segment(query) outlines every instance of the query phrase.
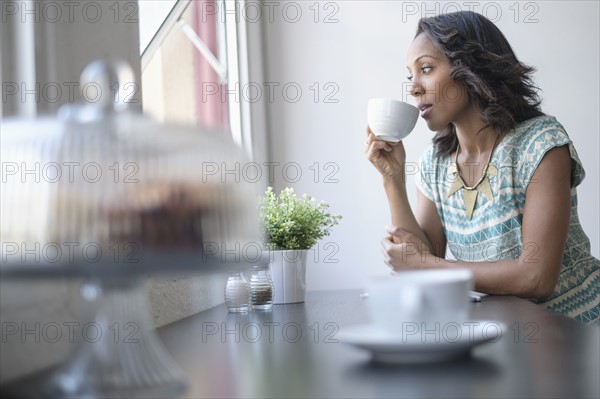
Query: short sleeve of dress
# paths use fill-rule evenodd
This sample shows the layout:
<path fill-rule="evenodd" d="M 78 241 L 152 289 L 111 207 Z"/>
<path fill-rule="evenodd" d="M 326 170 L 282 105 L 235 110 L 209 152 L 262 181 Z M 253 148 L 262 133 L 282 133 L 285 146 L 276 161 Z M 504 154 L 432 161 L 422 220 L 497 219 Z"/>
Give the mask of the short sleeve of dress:
<path fill-rule="evenodd" d="M 554 148 L 568 145 L 569 150 L 572 162 L 571 167 L 571 187 L 576 187 L 582 182 L 585 176 L 585 171 L 574 146 L 563 126 L 553 117 L 544 117 L 536 120 L 527 130 L 524 134 L 521 150 L 521 156 L 517 166 L 518 170 L 518 178 L 521 183 L 525 192 L 539 164 L 547 152 Z"/>
<path fill-rule="evenodd" d="M 415 183 L 417 187 L 423 195 L 435 203 L 436 199 L 434 193 L 434 184 L 437 178 L 435 172 L 436 167 L 433 161 L 434 160 L 433 153 L 434 148 L 431 144 L 426 151 L 421 155 L 417 169 L 419 173 L 415 173 Z"/>

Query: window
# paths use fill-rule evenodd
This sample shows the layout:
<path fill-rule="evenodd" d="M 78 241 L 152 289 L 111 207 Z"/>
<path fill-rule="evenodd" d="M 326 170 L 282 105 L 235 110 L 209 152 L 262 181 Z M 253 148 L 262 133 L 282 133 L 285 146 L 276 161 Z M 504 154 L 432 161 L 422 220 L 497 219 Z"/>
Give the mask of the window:
<path fill-rule="evenodd" d="M 141 55 L 142 61 L 142 90 L 144 111 L 160 121 L 190 123 L 230 131 L 237 144 L 242 144 L 240 103 L 228 99 L 229 88 L 239 86 L 237 24 L 235 20 L 235 8 L 239 2 L 218 0 L 186 0 L 156 1 L 139 2 Z"/>

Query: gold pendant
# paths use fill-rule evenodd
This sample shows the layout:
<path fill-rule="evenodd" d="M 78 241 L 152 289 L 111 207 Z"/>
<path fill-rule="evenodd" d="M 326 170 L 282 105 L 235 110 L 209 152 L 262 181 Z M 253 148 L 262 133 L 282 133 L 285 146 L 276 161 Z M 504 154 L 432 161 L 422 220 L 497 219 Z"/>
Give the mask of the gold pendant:
<path fill-rule="evenodd" d="M 454 177 L 450 188 L 448 192 L 447 197 L 448 198 L 454 194 L 456 192 L 464 187 L 464 185 L 461 179 L 459 178 L 458 171 L 455 164 L 453 162 L 449 168 L 447 173 L 449 174 L 447 175 L 454 175 Z"/>
<path fill-rule="evenodd" d="M 478 195 L 478 191 L 477 189 L 471 190 L 465 190 L 467 189 L 463 190 L 463 197 L 465 205 L 467 217 L 470 221 L 471 220 L 476 201 Z"/>
<path fill-rule="evenodd" d="M 460 190 L 463 189 L 463 198 L 467 217 L 470 221 L 476 204 L 479 191 L 490 201 L 493 203 L 494 201 L 493 195 L 489 181 L 488 175 L 498 176 L 497 168 L 493 164 L 488 164 L 487 169 L 484 173 L 484 175 L 476 185 L 468 188 L 460 176 L 456 163 L 453 163 L 449 166 L 447 174 L 454 175 L 453 180 L 447 195 L 447 199 Z"/>
<path fill-rule="evenodd" d="M 480 190 L 483 195 L 490 201 L 493 203 L 494 199 L 492 195 L 491 187 L 488 178 L 484 179 L 480 185 L 477 189 L 478 191 Z"/>

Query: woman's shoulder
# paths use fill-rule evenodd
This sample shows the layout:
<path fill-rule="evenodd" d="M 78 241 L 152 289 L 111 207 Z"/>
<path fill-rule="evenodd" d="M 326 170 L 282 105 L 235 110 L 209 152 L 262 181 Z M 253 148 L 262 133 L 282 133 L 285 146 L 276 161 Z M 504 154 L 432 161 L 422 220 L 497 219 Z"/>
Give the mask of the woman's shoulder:
<path fill-rule="evenodd" d="M 427 171 L 431 173 L 442 173 L 439 171 L 445 171 L 448 166 L 452 162 L 449 155 L 438 155 L 438 149 L 434 142 L 431 142 L 421 154 L 419 158 L 418 165 L 420 169 Z"/>
<path fill-rule="evenodd" d="M 532 118 L 518 123 L 514 130 L 509 133 L 505 144 L 509 147 L 515 148 L 521 151 L 533 150 L 540 146 L 545 147 L 555 145 L 559 143 L 570 143 L 570 139 L 564 127 L 554 116 L 547 115 L 543 115 L 538 117 Z"/>
<path fill-rule="evenodd" d="M 517 124 L 515 128 L 515 132 L 522 137 L 531 137 L 549 130 L 557 130 L 565 132 L 565 128 L 554 116 L 550 115 L 542 115 L 534 118 L 528 119 Z"/>
<path fill-rule="evenodd" d="M 568 135 L 565 128 L 554 116 L 544 115 L 524 121 L 518 124 L 512 133 L 512 137 L 508 140 L 507 147 L 512 158 L 517 165 L 518 171 L 521 181 L 529 182 L 537 167 L 547 152 L 557 147 L 568 145 L 569 152 L 573 161 L 572 168 L 572 187 L 577 186 L 584 178 L 585 172 L 571 139 Z"/>
<path fill-rule="evenodd" d="M 430 142 L 426 148 L 421 154 L 420 158 L 420 162 L 426 164 L 432 164 L 437 162 L 438 161 L 438 157 L 436 155 L 436 147 L 434 143 Z"/>

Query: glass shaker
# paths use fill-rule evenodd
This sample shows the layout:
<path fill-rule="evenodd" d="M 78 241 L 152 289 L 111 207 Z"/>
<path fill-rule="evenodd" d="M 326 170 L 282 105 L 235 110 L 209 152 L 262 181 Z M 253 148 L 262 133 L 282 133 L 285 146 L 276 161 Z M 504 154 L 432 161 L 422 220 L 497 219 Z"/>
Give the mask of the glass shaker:
<path fill-rule="evenodd" d="M 250 283 L 245 276 L 243 272 L 232 272 L 228 278 L 225 289 L 225 302 L 230 313 L 244 313 L 249 311 L 250 307 L 250 294 L 251 288 Z"/>
<path fill-rule="evenodd" d="M 273 303 L 273 284 L 269 268 L 268 266 L 256 266 L 252 268 L 250 280 L 251 293 L 250 294 L 250 300 L 252 308 L 256 310 L 271 310 Z"/>

